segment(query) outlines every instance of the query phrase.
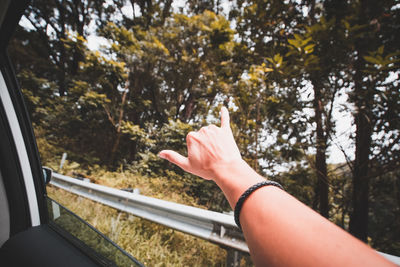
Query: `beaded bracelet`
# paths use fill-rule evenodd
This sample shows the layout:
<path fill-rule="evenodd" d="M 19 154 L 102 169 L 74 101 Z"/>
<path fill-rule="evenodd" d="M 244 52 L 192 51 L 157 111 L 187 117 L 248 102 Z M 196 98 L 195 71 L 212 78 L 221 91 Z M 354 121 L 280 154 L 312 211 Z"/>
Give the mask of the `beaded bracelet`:
<path fill-rule="evenodd" d="M 278 187 L 283 190 L 284 190 L 282 186 L 278 183 L 274 181 L 263 181 L 252 186 L 245 191 L 240 197 L 237 202 L 235 206 L 234 213 L 234 217 L 235 221 L 239 228 L 240 230 L 241 228 L 241 227 L 239 219 L 240 213 L 245 200 L 249 197 L 249 195 L 258 189 L 264 186 L 268 186 L 270 185 Z"/>

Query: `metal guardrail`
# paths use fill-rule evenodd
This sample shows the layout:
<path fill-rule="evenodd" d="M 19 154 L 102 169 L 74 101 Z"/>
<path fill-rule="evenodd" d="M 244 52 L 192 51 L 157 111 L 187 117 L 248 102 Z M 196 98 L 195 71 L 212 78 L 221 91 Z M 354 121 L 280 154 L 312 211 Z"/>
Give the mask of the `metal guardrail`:
<path fill-rule="evenodd" d="M 96 184 L 62 175 L 57 173 L 53 173 L 50 183 L 55 186 L 84 197 L 134 215 L 166 226 L 212 242 L 222 246 L 228 249 L 228 262 L 230 257 L 237 257 L 235 250 L 247 253 L 250 253 L 242 233 L 236 225 L 233 216 L 175 203 L 145 196 L 129 192 Z M 400 257 L 378 252 L 380 254 L 392 262 L 400 266 Z M 228 264 L 228 266 L 238 266 L 237 263 Z"/>
<path fill-rule="evenodd" d="M 66 176 L 57 173 L 53 173 L 50 184 L 81 196 L 134 215 L 166 226 L 212 242 L 222 246 L 243 252 L 250 253 L 242 233 L 235 224 L 233 216 L 184 205 L 132 193 L 117 189 L 87 182 Z"/>

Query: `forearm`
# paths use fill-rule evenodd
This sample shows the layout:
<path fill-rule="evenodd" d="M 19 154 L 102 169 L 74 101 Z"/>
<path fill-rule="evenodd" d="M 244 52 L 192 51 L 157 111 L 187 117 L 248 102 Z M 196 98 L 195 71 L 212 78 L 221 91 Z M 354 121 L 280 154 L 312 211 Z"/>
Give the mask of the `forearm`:
<path fill-rule="evenodd" d="M 391 264 L 371 249 L 300 202 L 279 188 L 272 186 L 264 186 L 255 191 L 245 200 L 240 213 L 240 222 L 254 262 L 257 266 L 345 266 L 386 266 Z M 162 150 L 159 155 L 189 172 L 209 180 L 214 180 L 222 190 L 233 209 L 241 195 L 250 187 L 265 180 L 245 163 L 242 159 L 238 148 L 234 140 L 229 121 L 229 114 L 226 108 L 221 108 L 221 128 L 213 125 L 201 128 L 198 132 L 192 132 L 187 135 L 188 156 L 185 157 L 171 150 Z"/>
<path fill-rule="evenodd" d="M 240 214 L 240 221 L 251 255 L 256 266 L 270 265 L 275 266 L 383 266 L 391 264 L 363 243 L 332 223 L 327 220 L 299 201 L 279 188 L 272 186 L 266 186 L 255 191 L 245 201 Z M 261 181 L 265 180 L 247 165 L 234 164 L 229 172 L 223 171 L 215 180 L 222 190 L 233 209 L 241 194 L 252 185 Z"/>

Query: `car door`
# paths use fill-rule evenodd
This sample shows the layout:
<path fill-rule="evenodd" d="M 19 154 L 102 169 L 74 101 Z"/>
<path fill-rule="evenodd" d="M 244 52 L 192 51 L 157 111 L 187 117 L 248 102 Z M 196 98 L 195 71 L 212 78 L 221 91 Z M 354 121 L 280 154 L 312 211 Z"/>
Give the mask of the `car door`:
<path fill-rule="evenodd" d="M 0 149 L 0 266 L 143 266 L 139 262 L 83 220 L 53 200 L 47 197 L 43 172 L 30 120 L 24 104 L 22 95 L 17 83 L 10 60 L 7 54 L 7 45 L 29 1 L 25 0 L 1 0 L 0 6 Z"/>

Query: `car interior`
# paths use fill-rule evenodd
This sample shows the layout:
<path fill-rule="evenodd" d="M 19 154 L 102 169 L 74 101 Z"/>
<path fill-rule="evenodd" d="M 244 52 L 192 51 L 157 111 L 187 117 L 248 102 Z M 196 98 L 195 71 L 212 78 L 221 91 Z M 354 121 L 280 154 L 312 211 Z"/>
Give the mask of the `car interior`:
<path fill-rule="evenodd" d="M 0 218 L 0 246 L 2 246 L 5 241 L 9 238 L 10 228 L 10 222 L 8 206 L 8 202 L 6 196 L 6 192 L 5 190 L 2 176 L 0 171 L 0 214 L 3 214 Z"/>

